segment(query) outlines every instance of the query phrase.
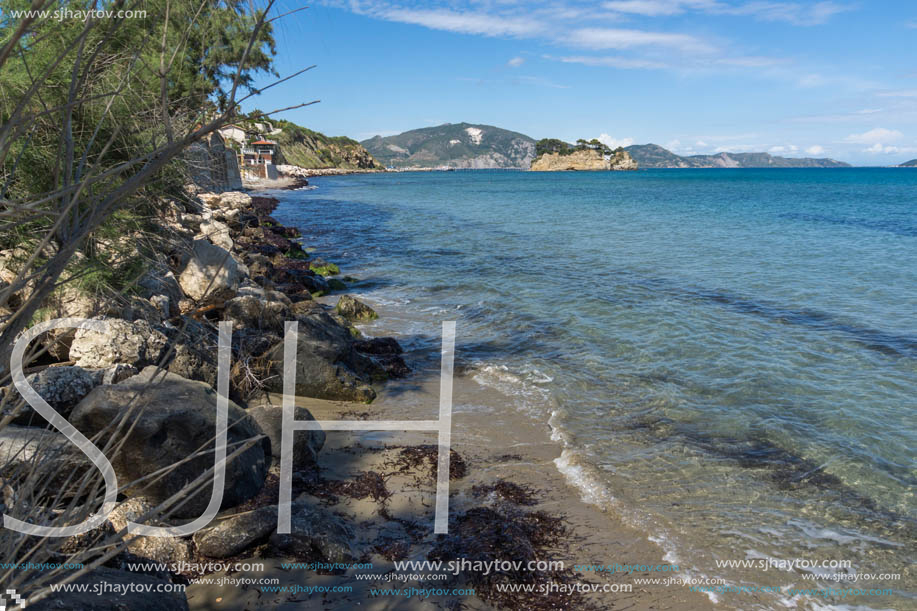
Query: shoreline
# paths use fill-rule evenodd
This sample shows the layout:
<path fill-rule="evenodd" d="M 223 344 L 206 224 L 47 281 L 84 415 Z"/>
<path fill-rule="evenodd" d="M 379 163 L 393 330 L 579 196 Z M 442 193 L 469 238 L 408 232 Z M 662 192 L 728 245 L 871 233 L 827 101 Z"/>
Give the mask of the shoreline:
<path fill-rule="evenodd" d="M 451 482 L 450 532 L 464 516 L 480 511 L 495 512 L 511 524 L 537 514 L 545 520 L 556 520 L 560 533 L 537 555 L 564 562 L 565 573 L 539 576 L 541 582 L 610 589 L 631 588 L 631 592 L 595 592 L 575 597 L 563 594 L 544 596 L 504 608 L 541 608 L 538 604 L 552 605 L 543 608 L 602 608 L 625 599 L 631 609 L 714 609 L 710 599 L 681 585 L 637 584 L 633 580 L 660 576 L 648 571 L 612 575 L 594 571 L 573 571 L 574 566 L 612 565 L 668 566 L 663 553 L 644 533 L 625 524 L 621 518 L 583 499 L 583 491 L 573 486 L 556 462 L 562 458 L 563 445 L 551 438 L 551 427 L 515 410 L 508 397 L 457 372 L 455 379 L 452 449 L 467 466 L 467 475 Z M 361 559 L 373 563 L 373 573 L 389 573 L 395 569 L 393 562 L 378 553 L 397 531 L 404 537 L 405 521 L 420 526 L 407 547 L 399 550 L 405 559 L 422 561 L 434 553 L 438 537 L 432 534 L 433 480 L 422 466 L 414 465 L 406 473 L 390 471 L 404 447 L 428 447 L 436 437 L 425 433 L 387 433 L 367 432 L 327 432 L 326 447 L 317 455 L 322 477 L 333 476 L 337 490 L 357 489 L 368 473 L 379 473 L 384 484 L 377 498 L 339 495 L 332 508 L 358 527 L 355 535 L 360 547 L 378 550 Z M 371 405 L 297 397 L 297 404 L 308 408 L 317 420 L 361 419 L 417 420 L 431 418 L 438 400 L 438 355 L 409 353 L 403 355 L 415 371 L 405 379 L 387 381 Z M 391 608 L 392 598 L 371 598 L 367 589 L 374 583 L 355 576 L 362 571 L 350 570 L 337 577 L 323 577 L 311 570 L 299 575 L 299 583 L 348 583 L 354 591 L 325 601 L 330 608 L 348 608 L 357 603 L 372 608 Z M 193 585 L 187 590 L 191 609 L 208 608 L 204 603 L 216 596 L 247 608 L 269 606 L 282 602 L 263 593 L 258 597 L 240 591 L 232 596 L 213 586 Z M 371 336 L 405 337 L 398 329 L 399 308 L 367 301 L 381 316 L 377 322 L 357 325 Z M 435 595 L 424 603 L 403 600 L 404 608 L 426 608 L 426 603 L 446 603 L 455 597 Z M 478 595 L 460 597 L 467 608 L 493 608 Z M 440 582 L 407 581 L 399 587 L 430 588 Z M 289 579 L 291 573 L 276 567 L 267 573 Z M 318 297 L 317 302 L 332 306 L 337 297 Z M 492 583 L 483 583 L 491 599 L 496 595 Z M 374 585 L 383 588 L 397 585 L 378 580 Z M 296 227 L 308 241 L 309 227 Z M 255 196 L 271 196 L 260 189 L 250 191 Z M 468 409 L 468 404 L 486 406 L 481 410 Z"/>

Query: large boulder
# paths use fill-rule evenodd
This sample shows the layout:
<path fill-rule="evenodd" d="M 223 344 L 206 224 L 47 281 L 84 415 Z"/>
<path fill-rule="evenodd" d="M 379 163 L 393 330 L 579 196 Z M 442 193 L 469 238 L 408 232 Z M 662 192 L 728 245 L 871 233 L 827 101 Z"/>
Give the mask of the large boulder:
<path fill-rule="evenodd" d="M 255 404 L 250 403 L 247 413 L 270 439 L 272 455 L 276 458 L 280 459 L 282 448 L 282 406 L 278 403 L 273 403 L 267 398 Z M 326 437 L 323 430 L 296 430 L 293 435 L 293 470 L 309 470 L 316 465 L 318 452 L 322 449 Z M 299 421 L 313 421 L 314 418 L 307 408 L 294 406 L 294 420 Z"/>
<path fill-rule="evenodd" d="M 253 295 L 236 296 L 224 304 L 224 320 L 233 322 L 233 329 L 257 329 L 279 334 L 283 332 L 285 321 L 290 318 L 289 309 L 285 303 L 278 301 L 272 301 L 260 298 Z"/>
<path fill-rule="evenodd" d="M 76 366 L 66 366 L 64 367 L 50 367 L 40 372 L 27 375 L 26 380 L 35 391 L 53 408 L 66 419 L 75 405 L 87 395 L 100 381 L 96 374 Z M 46 421 L 30 405 L 25 404 L 13 421 L 17 424 L 37 426 L 46 426 Z M 6 416 L 21 399 L 20 393 L 12 384 L 7 391 L 7 401 L 2 415 Z"/>
<path fill-rule="evenodd" d="M 107 319 L 106 329 L 102 332 L 86 329 L 77 330 L 69 351 L 69 356 L 78 366 L 86 368 L 104 368 L 119 363 L 131 365 L 139 368 L 157 363 L 166 347 L 167 337 L 144 320 L 130 322 L 119 319 Z"/>
<path fill-rule="evenodd" d="M 240 192 L 233 191 L 220 194 L 218 207 L 223 208 L 236 209 L 240 210 L 249 208 L 252 204 L 252 197 L 247 194 Z"/>
<path fill-rule="evenodd" d="M 222 248 L 227 251 L 231 251 L 234 244 L 231 236 L 229 227 L 225 223 L 215 220 L 204 221 L 200 225 L 200 237 L 208 240 L 213 244 Z"/>
<path fill-rule="evenodd" d="M 212 558 L 225 558 L 238 555 L 250 547 L 268 539 L 272 533 L 276 531 L 277 523 L 277 505 L 269 505 L 254 510 L 232 515 L 221 520 L 214 526 L 201 530 L 194 534 L 193 539 L 198 552 L 204 556 Z"/>
<path fill-rule="evenodd" d="M 211 386 L 216 386 L 218 371 L 218 334 L 216 330 L 205 324 L 184 316 L 173 327 L 165 329 L 169 342 L 169 349 L 171 353 L 167 355 L 167 363 L 166 368 L 169 372 L 188 379 L 203 382 Z"/>
<path fill-rule="evenodd" d="M 324 399 L 369 402 L 375 398 L 375 393 L 370 384 L 377 367 L 371 360 L 355 351 L 350 331 L 325 312 L 317 310 L 299 317 L 295 391 L 297 395 Z M 283 342 L 279 342 L 267 355 L 272 364 L 272 373 L 276 374 L 267 381 L 268 391 L 283 392 Z"/>
<path fill-rule="evenodd" d="M 352 561 L 356 556 L 351 544 L 355 537 L 353 529 L 340 518 L 323 508 L 302 500 L 298 500 L 291 504 L 291 532 L 284 534 L 275 532 L 270 538 L 271 546 L 280 553 L 297 558 L 310 558 L 317 552 L 329 563 L 346 563 Z"/>
<path fill-rule="evenodd" d="M 119 417 L 126 416 L 131 419 L 132 429 L 116 456 L 109 457 L 122 486 L 165 468 L 175 468 L 155 481 L 130 486 L 126 493 L 130 496 L 146 496 L 156 503 L 165 500 L 213 466 L 213 454 L 207 455 L 207 448 L 214 448 L 217 394 L 209 385 L 148 367 L 139 374 L 117 385 L 97 387 L 76 406 L 69 421 L 85 435 L 92 436 L 104 430 Z M 269 465 L 270 447 L 268 438 L 264 438 L 227 464 L 225 488 L 222 503 L 223 508 L 233 507 L 257 494 L 263 486 Z M 257 426 L 240 407 L 230 401 L 228 414 L 230 426 L 226 439 L 230 448 L 262 434 Z M 173 515 L 180 518 L 199 516 L 208 504 L 212 487 L 209 483 L 193 496 Z M 205 454 L 181 464 L 178 463 L 203 450 Z"/>
<path fill-rule="evenodd" d="M 348 320 L 353 321 L 369 321 L 378 318 L 378 314 L 369 306 L 349 295 L 342 295 L 335 308 L 336 312 Z"/>
<path fill-rule="evenodd" d="M 29 611 L 145 611 L 188 611 L 188 604 L 184 592 L 173 588 L 167 580 L 144 574 L 100 567 L 76 579 L 73 583 L 85 586 L 85 591 L 72 591 L 55 593 L 40 601 L 28 605 Z M 93 588 L 103 588 L 112 593 L 118 588 L 117 594 L 99 596 Z"/>
<path fill-rule="evenodd" d="M 240 275 L 237 263 L 226 249 L 214 245 L 205 240 L 194 240 L 192 249 L 192 253 L 179 277 L 180 286 L 186 295 L 195 301 L 202 302 L 220 301 L 232 298 L 239 287 Z"/>

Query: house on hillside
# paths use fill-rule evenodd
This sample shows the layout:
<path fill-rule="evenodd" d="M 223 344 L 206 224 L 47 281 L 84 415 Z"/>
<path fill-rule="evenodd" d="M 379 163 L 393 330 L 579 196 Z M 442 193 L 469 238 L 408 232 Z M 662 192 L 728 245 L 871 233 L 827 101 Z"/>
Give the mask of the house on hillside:
<path fill-rule="evenodd" d="M 277 171 L 275 165 L 279 152 L 276 142 L 260 138 L 243 147 L 241 151 L 241 165 L 244 172 L 255 177 L 273 179 L 277 178 Z"/>

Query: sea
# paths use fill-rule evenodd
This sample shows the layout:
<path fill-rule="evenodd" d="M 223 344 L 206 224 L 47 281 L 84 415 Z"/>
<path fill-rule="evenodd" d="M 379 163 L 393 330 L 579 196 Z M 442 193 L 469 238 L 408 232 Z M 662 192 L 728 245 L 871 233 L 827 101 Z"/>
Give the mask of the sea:
<path fill-rule="evenodd" d="M 505 397 L 500 409 L 514 410 L 546 427 L 557 446 L 556 467 L 578 494 L 644 532 L 684 574 L 738 588 L 779 587 L 764 607 L 826 609 L 917 609 L 917 209 L 917 170 L 886 168 L 807 169 L 680 169 L 627 172 L 541 173 L 496 170 L 368 174 L 313 178 L 307 190 L 280 192 L 277 219 L 303 229 L 305 244 L 358 279 L 351 292 L 370 304 L 412 312 L 402 333 L 409 348 L 436 347 L 439 320 L 457 320 L 456 360 L 459 373 Z M 741 593 L 722 588 L 709 599 L 743 609 Z"/>

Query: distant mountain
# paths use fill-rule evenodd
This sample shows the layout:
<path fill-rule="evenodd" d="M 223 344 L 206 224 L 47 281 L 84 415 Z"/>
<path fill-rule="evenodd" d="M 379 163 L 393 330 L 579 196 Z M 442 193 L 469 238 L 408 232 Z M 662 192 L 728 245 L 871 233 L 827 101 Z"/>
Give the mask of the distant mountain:
<path fill-rule="evenodd" d="M 851 167 L 847 163 L 825 158 L 790 158 L 775 156 L 765 153 L 729 153 L 723 152 L 713 155 L 678 156 L 657 144 L 627 146 L 625 149 L 641 168 L 750 168 Z"/>
<path fill-rule="evenodd" d="M 899 165 L 898 167 L 917 167 L 917 159 L 913 159 L 913 160 L 908 161 Z"/>
<path fill-rule="evenodd" d="M 522 134 L 487 125 L 464 123 L 448 124 L 408 131 L 394 136 L 376 136 L 360 143 L 383 165 L 396 167 L 435 167 L 446 166 L 456 168 L 511 168 L 528 169 L 534 156 L 535 140 Z"/>

